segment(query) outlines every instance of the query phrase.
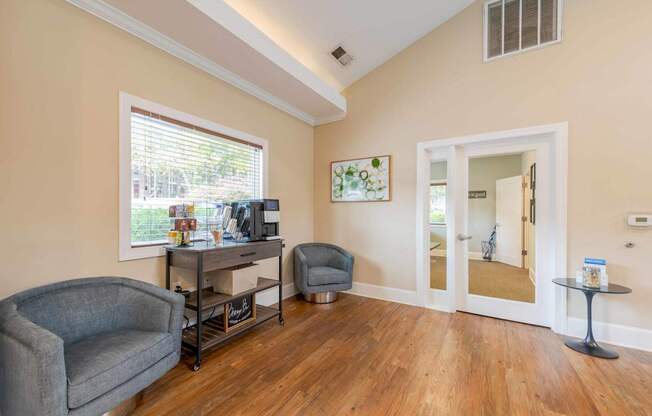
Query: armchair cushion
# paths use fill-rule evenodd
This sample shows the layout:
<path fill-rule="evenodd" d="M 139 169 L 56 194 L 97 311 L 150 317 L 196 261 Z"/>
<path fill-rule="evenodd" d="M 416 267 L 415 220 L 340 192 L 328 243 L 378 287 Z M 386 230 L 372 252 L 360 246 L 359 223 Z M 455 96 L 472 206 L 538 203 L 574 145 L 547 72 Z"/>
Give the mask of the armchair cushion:
<path fill-rule="evenodd" d="M 65 346 L 64 352 L 68 386 L 68 407 L 72 409 L 79 407 L 100 396 L 129 380 L 152 366 L 175 350 L 174 337 L 169 333 L 125 329 L 92 336 L 75 343 Z"/>
<path fill-rule="evenodd" d="M 345 271 L 336 268 L 325 266 L 317 266 L 308 268 L 308 286 L 315 286 L 347 283 L 350 279 L 350 275 Z"/>

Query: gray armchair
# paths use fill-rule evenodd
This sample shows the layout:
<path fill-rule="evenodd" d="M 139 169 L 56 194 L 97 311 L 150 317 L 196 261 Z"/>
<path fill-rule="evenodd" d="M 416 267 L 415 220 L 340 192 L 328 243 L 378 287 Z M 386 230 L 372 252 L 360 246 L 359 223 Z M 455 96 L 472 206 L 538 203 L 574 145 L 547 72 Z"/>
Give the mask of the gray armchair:
<path fill-rule="evenodd" d="M 179 362 L 184 302 L 183 296 L 146 283 L 126 278 L 98 277 L 73 280 L 31 289 L 15 295 L 0 302 L 0 415 L 5 416 L 35 416 L 98 415 L 110 410 L 139 392 L 175 366 Z"/>
<path fill-rule="evenodd" d="M 294 248 L 294 276 L 295 284 L 302 293 L 307 301 L 317 303 L 329 303 L 336 300 L 338 291 L 348 290 L 352 288 L 352 276 L 354 260 L 352 255 L 338 246 L 322 243 L 309 243 L 299 245 Z"/>

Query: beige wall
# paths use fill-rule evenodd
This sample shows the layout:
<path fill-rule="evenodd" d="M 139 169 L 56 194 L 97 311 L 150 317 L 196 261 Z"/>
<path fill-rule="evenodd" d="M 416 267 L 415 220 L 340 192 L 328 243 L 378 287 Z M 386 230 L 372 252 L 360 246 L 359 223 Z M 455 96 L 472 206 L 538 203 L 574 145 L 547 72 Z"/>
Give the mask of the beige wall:
<path fill-rule="evenodd" d="M 164 280 L 163 258 L 118 262 L 118 91 L 123 91 L 270 140 L 269 196 L 280 198 L 283 212 L 281 230 L 288 243 L 287 254 L 295 244 L 313 240 L 313 128 L 61 0 L 3 0 L 0 5 L 0 211 L 3 217 L 0 257 L 0 298 L 29 287 L 75 277 L 97 275 L 121 275 L 159 284 Z M 285 259 L 285 281 L 291 280 L 291 267 Z"/>
<path fill-rule="evenodd" d="M 567 0 L 565 10 L 563 43 L 484 64 L 482 60 L 482 1 L 477 2 L 347 89 L 349 114 L 345 120 L 316 128 L 315 138 L 315 239 L 341 244 L 356 255 L 355 281 L 414 290 L 416 262 L 415 241 L 416 143 L 420 141 L 569 121 L 568 273 L 572 275 L 586 255 L 608 258 L 611 280 L 633 287 L 632 295 L 597 298 L 595 319 L 652 329 L 652 280 L 649 276 L 652 231 L 631 231 L 623 224 L 626 211 L 652 211 L 652 193 L 646 181 L 652 176 L 652 143 L 648 121 L 652 112 L 652 25 L 652 1 L 630 0 L 625 7 L 606 0 Z M 368 156 L 376 154 L 392 154 L 392 202 L 329 204 L 328 162 L 334 160 Z M 578 317 L 584 313 L 584 302 L 577 294 L 571 294 L 570 313 Z M 623 248 L 628 239 L 637 243 L 634 249 Z"/>

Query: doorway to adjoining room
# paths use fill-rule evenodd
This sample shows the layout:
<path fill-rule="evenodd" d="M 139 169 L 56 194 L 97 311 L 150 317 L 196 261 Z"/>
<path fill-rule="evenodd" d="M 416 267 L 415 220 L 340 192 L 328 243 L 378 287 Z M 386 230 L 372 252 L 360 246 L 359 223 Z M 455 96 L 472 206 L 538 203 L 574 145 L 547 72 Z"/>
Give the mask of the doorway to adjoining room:
<path fill-rule="evenodd" d="M 516 154 L 471 158 L 468 164 L 468 234 L 472 237 L 468 242 L 468 282 L 470 294 L 530 303 L 535 303 L 535 223 L 536 151 L 529 151 Z M 429 214 L 430 248 L 430 289 L 446 290 L 446 250 L 447 228 L 446 215 L 447 161 L 431 162 L 430 171 L 430 210 Z"/>

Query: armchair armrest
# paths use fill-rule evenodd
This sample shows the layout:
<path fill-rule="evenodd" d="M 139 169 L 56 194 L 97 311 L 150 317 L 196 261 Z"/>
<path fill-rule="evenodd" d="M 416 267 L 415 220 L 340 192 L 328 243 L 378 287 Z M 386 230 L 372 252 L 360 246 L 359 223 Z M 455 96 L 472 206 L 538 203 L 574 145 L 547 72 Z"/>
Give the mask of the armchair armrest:
<path fill-rule="evenodd" d="M 309 265 L 308 260 L 305 255 L 297 246 L 294 250 L 294 277 L 295 285 L 299 291 L 304 292 L 307 290 L 308 272 Z"/>
<path fill-rule="evenodd" d="M 67 399 L 67 386 L 63 339 L 30 321 L 18 313 L 14 303 L 0 305 L 0 413 L 4 416 L 60 416 L 68 414 Z"/>

